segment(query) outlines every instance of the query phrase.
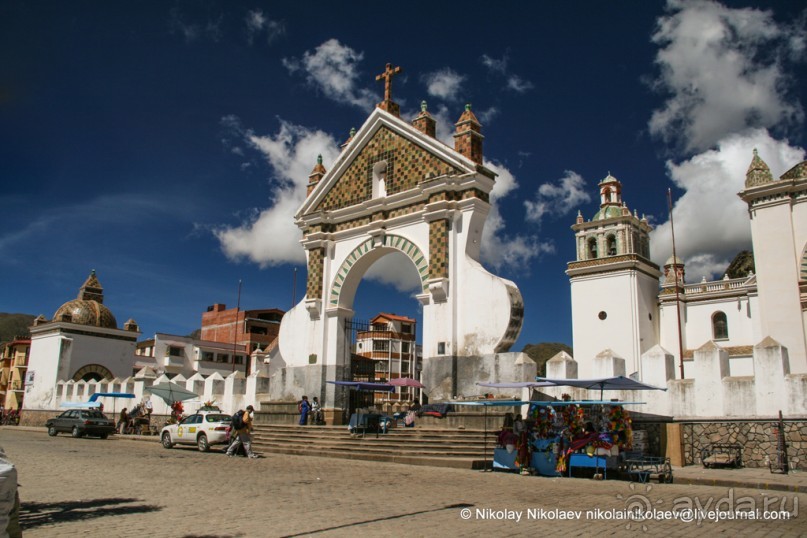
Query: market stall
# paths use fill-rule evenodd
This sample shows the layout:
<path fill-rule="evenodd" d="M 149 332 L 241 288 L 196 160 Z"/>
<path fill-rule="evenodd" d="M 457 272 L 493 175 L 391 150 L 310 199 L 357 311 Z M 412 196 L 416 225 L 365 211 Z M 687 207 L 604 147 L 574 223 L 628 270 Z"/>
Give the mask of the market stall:
<path fill-rule="evenodd" d="M 566 394 L 561 401 L 517 401 L 521 405 L 530 404 L 526 415 L 505 416 L 494 453 L 493 468 L 517 470 L 524 474 L 538 474 L 546 476 L 571 475 L 574 469 L 591 468 L 595 477 L 607 478 L 608 469 L 615 469 L 620 465 L 619 455 L 632 449 L 633 439 L 630 415 L 624 406 L 641 404 L 643 402 L 623 402 L 602 400 L 603 390 L 665 390 L 620 376 L 615 378 L 592 379 L 588 380 L 538 378 L 536 382 L 514 383 L 477 383 L 481 386 L 500 389 L 531 388 L 551 386 L 569 386 L 600 391 L 600 400 L 573 400 Z"/>

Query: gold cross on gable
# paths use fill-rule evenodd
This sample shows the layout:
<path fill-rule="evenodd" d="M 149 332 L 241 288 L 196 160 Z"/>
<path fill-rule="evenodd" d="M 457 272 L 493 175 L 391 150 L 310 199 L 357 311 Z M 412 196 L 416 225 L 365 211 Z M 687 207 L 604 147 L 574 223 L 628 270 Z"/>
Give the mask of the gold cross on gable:
<path fill-rule="evenodd" d="M 384 98 L 385 101 L 391 101 L 391 89 L 392 77 L 400 73 L 402 68 L 400 66 L 393 68 L 391 62 L 386 64 L 385 72 L 376 76 L 376 81 L 384 79 L 385 83 L 385 87 Z"/>

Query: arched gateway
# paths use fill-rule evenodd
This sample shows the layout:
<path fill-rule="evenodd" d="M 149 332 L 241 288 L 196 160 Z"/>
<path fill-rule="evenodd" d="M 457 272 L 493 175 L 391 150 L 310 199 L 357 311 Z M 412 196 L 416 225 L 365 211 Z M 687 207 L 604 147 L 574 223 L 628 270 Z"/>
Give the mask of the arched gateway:
<path fill-rule="evenodd" d="M 308 196 L 296 215 L 307 256 L 308 274 L 305 298 L 284 316 L 279 335 L 279 365 L 275 364 L 271 392 L 274 399 L 298 398 L 303 394 L 321 394 L 326 406 L 340 406 L 339 395 L 324 381 L 348 379 L 350 354 L 344 323 L 353 316 L 352 306 L 358 285 L 369 267 L 388 253 L 401 252 L 420 276 L 421 293 L 416 296 L 423 306 L 423 379 L 433 399 L 469 392 L 465 385 L 492 378 L 514 374 L 512 368 L 502 368 L 502 356 L 519 336 L 523 317 L 523 301 L 516 284 L 488 273 L 478 261 L 483 227 L 489 211 L 489 197 L 496 175 L 482 164 L 482 128 L 468 105 L 456 126 L 454 149 L 435 139 L 435 122 L 424 106 L 410 125 L 399 118 L 398 105 L 391 101 L 390 76 L 398 71 L 387 68 L 385 99 L 344 145 L 342 153 L 329 172 L 318 162 L 309 178 Z"/>

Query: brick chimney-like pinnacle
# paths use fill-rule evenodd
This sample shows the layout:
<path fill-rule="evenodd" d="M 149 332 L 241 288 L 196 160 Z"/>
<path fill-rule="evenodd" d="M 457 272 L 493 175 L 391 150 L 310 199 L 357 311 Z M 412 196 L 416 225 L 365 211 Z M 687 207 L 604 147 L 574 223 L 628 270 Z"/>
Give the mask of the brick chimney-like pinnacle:
<path fill-rule="evenodd" d="M 309 176 L 309 182 L 307 186 L 307 196 L 311 194 L 311 193 L 322 178 L 325 174 L 326 170 L 322 164 L 322 156 L 318 154 L 317 163 Z"/>
<path fill-rule="evenodd" d="M 427 105 L 426 101 L 422 101 L 420 114 L 412 121 L 412 125 L 418 130 L 427 135 L 434 138 L 436 135 L 436 122 L 429 112 L 427 110 Z"/>
<path fill-rule="evenodd" d="M 464 156 L 481 165 L 483 161 L 482 144 L 484 138 L 481 132 L 481 125 L 471 110 L 471 104 L 466 104 L 465 110 L 456 124 L 456 133 L 454 134 L 455 144 L 455 150 Z"/>

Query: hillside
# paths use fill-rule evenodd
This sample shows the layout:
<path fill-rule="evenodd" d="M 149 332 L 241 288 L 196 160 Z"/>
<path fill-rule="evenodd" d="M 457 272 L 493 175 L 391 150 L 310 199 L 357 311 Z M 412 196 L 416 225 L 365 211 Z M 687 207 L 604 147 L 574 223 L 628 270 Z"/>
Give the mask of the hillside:
<path fill-rule="evenodd" d="M 542 377 L 546 376 L 546 362 L 559 352 L 564 351 L 570 355 L 573 355 L 571 347 L 561 343 L 540 343 L 538 344 L 527 344 L 522 351 L 535 361 L 538 366 L 538 375 Z"/>
<path fill-rule="evenodd" d="M 19 336 L 25 337 L 29 337 L 29 328 L 33 323 L 35 316 L 27 314 L 22 314 L 0 313 L 0 342 L 8 342 Z"/>

